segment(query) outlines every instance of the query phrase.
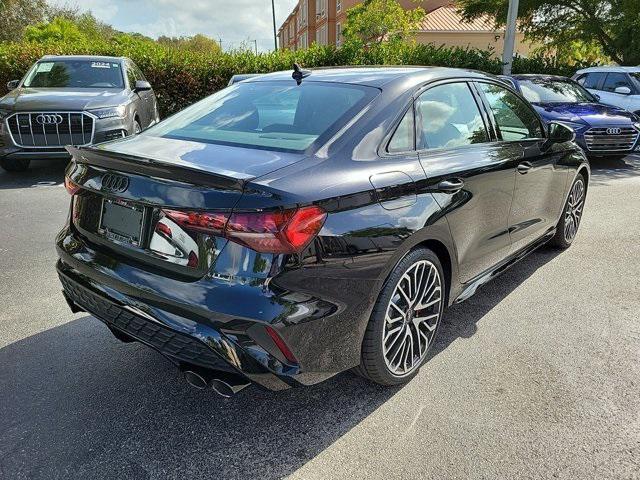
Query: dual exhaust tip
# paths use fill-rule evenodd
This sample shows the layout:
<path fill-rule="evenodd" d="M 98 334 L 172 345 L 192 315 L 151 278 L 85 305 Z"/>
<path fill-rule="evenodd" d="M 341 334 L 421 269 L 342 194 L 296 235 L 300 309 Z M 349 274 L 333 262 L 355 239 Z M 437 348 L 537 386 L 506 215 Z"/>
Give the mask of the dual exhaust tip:
<path fill-rule="evenodd" d="M 230 398 L 249 385 L 248 382 L 237 379 L 224 378 L 224 379 L 208 375 L 204 372 L 191 370 L 185 369 L 187 370 L 183 370 L 183 375 L 187 383 L 196 389 L 203 390 L 210 388 L 216 393 L 222 397 L 226 398 Z"/>

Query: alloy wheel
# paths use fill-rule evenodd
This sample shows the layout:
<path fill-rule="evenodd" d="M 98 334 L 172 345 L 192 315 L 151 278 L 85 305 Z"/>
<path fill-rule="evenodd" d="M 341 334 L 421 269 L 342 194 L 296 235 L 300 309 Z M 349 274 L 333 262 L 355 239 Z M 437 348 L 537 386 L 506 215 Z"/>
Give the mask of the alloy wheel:
<path fill-rule="evenodd" d="M 433 339 L 442 315 L 442 282 L 439 271 L 434 264 L 427 260 L 420 260 L 412 265 L 404 274 L 397 283 L 386 310 L 382 341 L 383 351 L 386 366 L 394 376 L 406 376 L 420 366 Z"/>
<path fill-rule="evenodd" d="M 585 197 L 585 190 L 583 180 L 579 178 L 574 184 L 570 193 L 567 203 L 567 207 L 565 212 L 564 233 L 565 240 L 568 242 L 572 242 L 577 233 L 583 209 Z"/>

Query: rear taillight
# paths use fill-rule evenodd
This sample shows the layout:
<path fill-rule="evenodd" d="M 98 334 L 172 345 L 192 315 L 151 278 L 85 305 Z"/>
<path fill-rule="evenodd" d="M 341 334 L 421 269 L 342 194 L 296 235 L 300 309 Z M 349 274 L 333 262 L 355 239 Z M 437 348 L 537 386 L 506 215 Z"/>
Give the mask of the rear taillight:
<path fill-rule="evenodd" d="M 65 176 L 64 183 L 66 189 L 69 194 L 72 195 L 76 194 L 80 189 L 81 187 L 70 180 L 70 178 Z"/>
<path fill-rule="evenodd" d="M 234 213 L 202 212 L 188 212 L 173 210 L 162 210 L 168 217 L 187 230 L 197 231 L 225 237 L 261 253 L 296 253 L 304 249 L 319 232 L 326 218 L 326 212 L 318 206 L 309 206 L 297 209 L 268 212 L 246 212 Z"/>

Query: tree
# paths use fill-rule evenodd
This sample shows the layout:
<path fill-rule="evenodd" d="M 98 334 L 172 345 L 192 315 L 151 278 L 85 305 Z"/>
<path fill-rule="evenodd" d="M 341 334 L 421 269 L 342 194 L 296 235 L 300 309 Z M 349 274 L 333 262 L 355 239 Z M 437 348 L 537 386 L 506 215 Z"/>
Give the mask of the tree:
<path fill-rule="evenodd" d="M 202 34 L 196 34 L 195 36 L 189 37 L 176 37 L 160 36 L 158 39 L 158 43 L 178 49 L 202 53 L 216 53 L 221 51 L 220 46 L 218 42 Z"/>
<path fill-rule="evenodd" d="M 419 7 L 412 9 L 404 9 L 397 0 L 366 0 L 347 11 L 347 20 L 343 32 L 345 41 L 356 41 L 368 46 L 389 42 L 402 41 L 409 38 L 425 15 L 425 11 Z"/>
<path fill-rule="evenodd" d="M 9 41 L 20 41 L 26 26 L 40 23 L 46 19 L 48 8 L 45 0 L 0 0 L 0 42 Z"/>
<path fill-rule="evenodd" d="M 588 48 L 597 47 L 607 56 L 621 65 L 636 65 L 640 63 L 640 0 L 520 0 L 518 20 L 521 28 L 528 38 L 542 42 L 549 46 L 560 50 L 578 42 L 583 44 Z M 503 26 L 506 22 L 509 0 L 457 0 L 457 4 L 464 19 L 471 20 L 486 15 L 494 18 L 497 26 Z"/>

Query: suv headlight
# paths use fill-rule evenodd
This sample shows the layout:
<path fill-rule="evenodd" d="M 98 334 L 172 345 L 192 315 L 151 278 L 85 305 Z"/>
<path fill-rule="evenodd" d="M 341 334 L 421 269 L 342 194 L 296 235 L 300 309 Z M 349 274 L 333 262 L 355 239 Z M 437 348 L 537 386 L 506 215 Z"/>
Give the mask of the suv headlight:
<path fill-rule="evenodd" d="M 0 109 L 0 121 L 4 120 L 7 117 L 12 113 L 10 110 L 2 109 Z"/>
<path fill-rule="evenodd" d="M 123 105 L 119 105 L 121 106 L 90 110 L 88 111 L 100 119 L 113 118 L 124 118 L 126 113 L 126 107 Z"/>
<path fill-rule="evenodd" d="M 640 122 L 636 122 L 633 124 L 635 128 L 639 131 L 640 131 Z"/>
<path fill-rule="evenodd" d="M 567 121 L 557 121 L 555 122 L 560 123 L 570 128 L 575 132 L 586 126 L 585 124 Z"/>

